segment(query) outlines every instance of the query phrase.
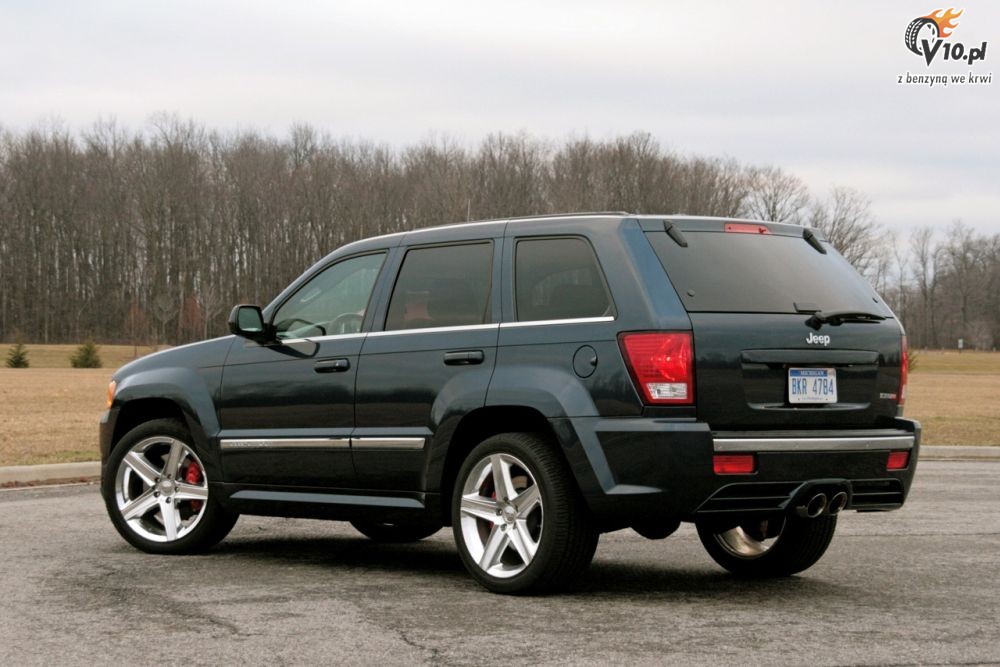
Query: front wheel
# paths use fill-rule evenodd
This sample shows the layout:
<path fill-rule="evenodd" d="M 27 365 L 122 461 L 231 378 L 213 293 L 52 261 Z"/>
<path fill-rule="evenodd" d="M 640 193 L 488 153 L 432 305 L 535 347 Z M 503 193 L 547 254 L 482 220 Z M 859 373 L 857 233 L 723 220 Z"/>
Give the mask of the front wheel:
<path fill-rule="evenodd" d="M 136 547 L 149 553 L 168 554 L 190 553 L 202 551 L 216 544 L 228 534 L 237 520 L 237 515 L 226 510 L 211 494 L 207 472 L 192 444 L 191 437 L 184 425 L 175 420 L 163 419 L 145 423 L 128 432 L 113 448 L 107 463 L 107 473 L 102 482 L 102 490 L 107 510 L 114 525 L 123 538 Z"/>
<path fill-rule="evenodd" d="M 459 470 L 452 501 L 453 530 L 460 555 L 467 569 L 477 581 L 490 591 L 508 594 L 534 594 L 554 591 L 568 586 L 586 570 L 594 555 L 598 537 L 571 473 L 555 447 L 542 437 L 527 433 L 507 433 L 488 438 L 471 452 Z"/>
<path fill-rule="evenodd" d="M 698 533 L 703 545 L 711 557 L 721 566 L 736 575 L 755 578 L 784 577 L 803 571 L 817 562 L 827 550 L 836 529 L 837 517 L 828 515 L 815 518 L 775 517 L 744 522 L 736 526 L 705 522 L 697 524 Z"/>

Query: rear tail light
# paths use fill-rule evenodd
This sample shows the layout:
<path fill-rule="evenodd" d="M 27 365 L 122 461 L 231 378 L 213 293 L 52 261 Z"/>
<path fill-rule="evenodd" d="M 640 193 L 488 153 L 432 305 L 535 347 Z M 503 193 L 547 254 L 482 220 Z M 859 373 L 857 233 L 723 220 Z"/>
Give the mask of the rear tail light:
<path fill-rule="evenodd" d="M 910 455 L 910 451 L 893 451 L 889 453 L 887 468 L 888 471 L 903 470 L 907 468 L 909 464 Z"/>
<path fill-rule="evenodd" d="M 659 333 L 630 333 L 620 335 L 620 345 L 631 375 L 645 402 L 649 404 L 683 404 L 690 405 L 694 403 L 693 348 L 691 333 Z"/>
<path fill-rule="evenodd" d="M 729 455 L 714 455 L 713 460 L 713 467 L 714 473 L 718 475 L 733 474 L 753 474 L 756 469 L 755 454 L 731 454 Z"/>
<path fill-rule="evenodd" d="M 897 396 L 897 401 L 899 406 L 905 405 L 906 387 L 908 380 L 908 369 L 909 365 L 908 348 L 908 342 L 907 338 L 904 334 L 901 339 L 901 354 L 900 381 Z"/>

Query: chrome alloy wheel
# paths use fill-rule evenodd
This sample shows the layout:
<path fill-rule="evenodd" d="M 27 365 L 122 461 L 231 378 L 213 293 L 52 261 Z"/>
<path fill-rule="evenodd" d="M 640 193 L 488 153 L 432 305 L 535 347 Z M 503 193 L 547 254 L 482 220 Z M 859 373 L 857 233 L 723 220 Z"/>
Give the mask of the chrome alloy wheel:
<path fill-rule="evenodd" d="M 194 452 L 183 441 L 167 436 L 145 438 L 131 447 L 120 463 L 116 475 L 115 497 L 118 510 L 128 527 L 139 536 L 154 542 L 172 542 L 182 538 L 193 531 L 205 513 L 208 496 L 208 484 L 203 465 Z"/>
<path fill-rule="evenodd" d="M 540 490 L 534 476 L 523 462 L 509 454 L 495 453 L 478 461 L 464 481 L 460 506 L 461 535 L 470 556 L 486 574 L 499 578 L 510 578 L 524 571 L 532 561 L 538 549 L 543 529 L 543 506 Z"/>
<path fill-rule="evenodd" d="M 750 559 L 761 557 L 773 548 L 780 538 L 784 527 L 784 519 L 766 520 L 745 524 L 743 524 L 719 533 L 714 536 L 717 543 L 730 554 L 739 558 Z M 773 526 L 769 524 L 773 521 L 777 521 L 779 525 Z"/>

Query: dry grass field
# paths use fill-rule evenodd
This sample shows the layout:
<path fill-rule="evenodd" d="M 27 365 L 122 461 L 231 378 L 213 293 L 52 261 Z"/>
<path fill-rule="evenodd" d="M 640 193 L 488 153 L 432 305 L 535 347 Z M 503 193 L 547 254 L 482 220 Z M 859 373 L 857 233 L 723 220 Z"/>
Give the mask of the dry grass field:
<path fill-rule="evenodd" d="M 29 350 L 30 369 L 0 369 L 0 465 L 16 465 L 93 460 L 97 458 L 97 425 L 104 406 L 107 384 L 114 369 L 132 358 L 131 346 L 101 346 L 101 353 L 106 369 L 71 369 L 68 358 L 76 346 L 52 346 L 30 345 Z M 924 423 L 924 444 L 981 445 L 1000 445 L 1000 353 L 920 351 L 910 379 L 906 414 Z M 0 345 L 0 353 L 6 356 L 7 345 Z"/>
<path fill-rule="evenodd" d="M 908 385 L 906 415 L 921 422 L 923 429 L 923 443 L 938 445 L 1000 445 L 1000 352 L 965 352 L 920 350 L 917 355 Z"/>
<path fill-rule="evenodd" d="M 9 369 L 0 361 L 0 465 L 17 465 L 87 461 L 99 458 L 97 447 L 98 420 L 104 409 L 107 385 L 114 370 L 135 358 L 153 352 L 155 348 L 147 346 L 101 345 L 99 351 L 104 369 L 72 369 L 69 357 L 77 350 L 75 345 L 26 345 L 30 367 L 26 369 Z M 0 356 L 5 362 L 11 343 L 0 344 Z"/>
<path fill-rule="evenodd" d="M 71 368 L 70 358 L 77 349 L 78 345 L 38 345 L 24 344 L 28 354 L 28 360 L 31 368 Z M 111 372 L 128 362 L 138 357 L 151 353 L 159 348 L 148 346 L 114 345 L 99 345 L 99 353 L 104 368 Z M 2 343 L 0 347 L 0 367 L 3 367 L 12 343 Z"/>

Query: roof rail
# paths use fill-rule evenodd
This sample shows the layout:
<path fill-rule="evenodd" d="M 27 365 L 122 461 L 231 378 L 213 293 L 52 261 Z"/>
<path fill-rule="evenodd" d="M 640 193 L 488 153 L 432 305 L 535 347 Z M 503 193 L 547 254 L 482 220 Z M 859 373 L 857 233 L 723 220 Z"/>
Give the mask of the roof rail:
<path fill-rule="evenodd" d="M 499 220 L 517 220 L 560 217 L 585 217 L 603 215 L 633 215 L 626 211 L 587 211 L 585 212 L 549 213 L 502 218 Z"/>

